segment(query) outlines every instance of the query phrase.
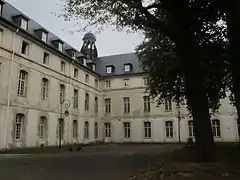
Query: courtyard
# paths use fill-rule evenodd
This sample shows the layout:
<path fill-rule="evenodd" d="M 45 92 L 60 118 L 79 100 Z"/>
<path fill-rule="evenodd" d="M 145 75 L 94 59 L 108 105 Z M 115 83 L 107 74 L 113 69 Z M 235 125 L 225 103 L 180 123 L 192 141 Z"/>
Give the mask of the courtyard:
<path fill-rule="evenodd" d="M 69 152 L 50 154 L 25 154 L 19 155 L 15 154 L 9 155 L 4 154 L 0 155 L 0 174 L 1 180 L 11 180 L 15 179 L 22 180 L 74 180 L 78 179 L 81 180 L 124 180 L 132 178 L 142 170 L 147 169 L 156 162 L 156 160 L 164 153 L 168 153 L 178 149 L 182 146 L 176 145 L 154 145 L 150 144 L 142 145 L 144 144 L 134 145 L 124 145 L 112 144 L 110 145 L 101 145 L 85 147 L 79 152 Z"/>

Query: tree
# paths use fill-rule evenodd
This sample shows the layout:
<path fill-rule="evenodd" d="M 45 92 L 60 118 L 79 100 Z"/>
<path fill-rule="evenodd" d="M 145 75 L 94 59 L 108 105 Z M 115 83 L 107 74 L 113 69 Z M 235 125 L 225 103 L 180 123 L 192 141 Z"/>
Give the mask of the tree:
<path fill-rule="evenodd" d="M 147 32 L 148 30 L 155 31 L 172 41 L 175 45 L 176 60 L 179 64 L 181 66 L 182 76 L 184 80 L 184 92 L 186 96 L 188 105 L 191 109 L 192 114 L 196 127 L 196 144 L 199 150 L 202 160 L 210 160 L 214 155 L 214 146 L 210 121 L 208 97 L 207 97 L 205 84 L 206 80 L 202 66 L 202 61 L 199 61 L 197 54 L 198 46 L 195 29 L 200 29 L 204 26 L 203 21 L 197 19 L 195 14 L 198 9 L 199 0 L 154 0 L 150 1 L 138 0 L 65 0 L 64 14 L 65 20 L 83 18 L 88 21 L 89 26 L 98 24 L 100 26 L 107 24 L 116 25 L 117 29 L 128 28 L 137 31 Z"/>

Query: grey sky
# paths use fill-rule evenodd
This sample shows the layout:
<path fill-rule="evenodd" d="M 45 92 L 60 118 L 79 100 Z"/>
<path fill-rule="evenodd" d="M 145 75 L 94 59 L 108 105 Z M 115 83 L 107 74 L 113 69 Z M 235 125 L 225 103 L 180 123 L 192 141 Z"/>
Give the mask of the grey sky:
<path fill-rule="evenodd" d="M 58 0 L 5 0 L 7 1 L 33 19 L 50 31 L 57 35 L 62 39 L 78 49 L 80 49 L 82 42 L 82 38 L 85 32 L 77 32 L 72 35 L 69 31 L 73 31 L 77 30 L 77 27 L 74 27 L 75 22 L 66 22 L 62 19 L 52 14 L 53 13 L 59 13 L 61 9 L 57 4 Z M 120 32 L 112 31 L 112 28 L 106 28 L 104 31 L 97 35 L 97 46 L 100 57 L 101 56 L 116 54 L 122 53 L 133 52 L 135 47 L 142 41 L 142 37 L 138 34 L 128 34 L 125 32 Z"/>

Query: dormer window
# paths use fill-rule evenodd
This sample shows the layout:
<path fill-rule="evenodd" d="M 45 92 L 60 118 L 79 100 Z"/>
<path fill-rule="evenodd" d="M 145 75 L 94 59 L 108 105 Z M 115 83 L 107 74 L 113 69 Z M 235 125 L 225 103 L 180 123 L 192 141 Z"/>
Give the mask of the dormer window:
<path fill-rule="evenodd" d="M 87 62 L 86 58 L 83 58 L 83 65 L 86 66 L 87 66 Z"/>
<path fill-rule="evenodd" d="M 42 40 L 45 42 L 47 42 L 47 33 L 46 32 L 42 32 Z"/>
<path fill-rule="evenodd" d="M 74 51 L 72 54 L 72 57 L 75 61 L 76 57 L 76 53 Z"/>
<path fill-rule="evenodd" d="M 112 74 L 114 71 L 114 66 L 110 65 L 108 66 L 106 66 L 106 73 L 108 74 Z"/>
<path fill-rule="evenodd" d="M 5 3 L 0 0 L 0 14 L 2 14 L 3 8 L 3 7 Z"/>
<path fill-rule="evenodd" d="M 60 41 L 58 44 L 58 50 L 62 52 L 63 50 L 63 45 Z"/>
<path fill-rule="evenodd" d="M 96 71 L 96 65 L 94 64 L 92 64 L 92 70 L 95 71 Z"/>
<path fill-rule="evenodd" d="M 22 18 L 21 19 L 21 28 L 25 30 L 27 30 L 28 25 L 28 21 L 26 19 Z"/>
<path fill-rule="evenodd" d="M 124 70 L 125 72 L 129 72 L 132 71 L 132 64 L 128 63 L 130 64 L 124 64 Z"/>

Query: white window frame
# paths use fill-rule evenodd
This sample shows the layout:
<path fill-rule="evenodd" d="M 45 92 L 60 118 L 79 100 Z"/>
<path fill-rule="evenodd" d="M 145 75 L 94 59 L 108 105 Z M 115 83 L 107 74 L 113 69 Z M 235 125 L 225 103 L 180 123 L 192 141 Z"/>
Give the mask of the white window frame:
<path fill-rule="evenodd" d="M 47 42 L 47 40 L 48 36 L 47 38 L 48 34 L 46 32 L 42 32 L 42 41 Z"/>
<path fill-rule="evenodd" d="M 104 123 L 105 131 L 105 136 L 106 138 L 110 138 L 111 136 L 111 123 Z"/>
<path fill-rule="evenodd" d="M 43 64 L 48 65 L 49 64 L 49 60 L 50 56 L 48 53 L 44 52 L 43 55 Z"/>
<path fill-rule="evenodd" d="M 150 122 L 144 122 L 144 138 L 147 139 L 151 138 L 152 136 L 151 127 L 152 123 Z"/>
<path fill-rule="evenodd" d="M 25 41 L 22 41 L 21 52 L 23 54 L 27 56 L 28 56 L 29 52 L 29 43 Z M 23 47 L 24 45 L 25 47 L 26 48 Z"/>
<path fill-rule="evenodd" d="M 28 73 L 24 70 L 20 70 L 19 74 L 18 85 L 18 96 L 20 96 L 25 97 L 27 93 L 27 87 Z"/>
<path fill-rule="evenodd" d="M 28 26 L 28 21 L 26 19 L 22 18 L 21 18 L 20 22 L 21 20 L 20 24 L 21 22 L 21 28 L 25 30 L 27 30 Z"/>
<path fill-rule="evenodd" d="M 107 88 L 111 88 L 111 82 L 112 81 L 108 80 L 106 81 L 105 82 L 105 87 Z"/>
<path fill-rule="evenodd" d="M 94 138 L 97 139 L 98 139 L 98 134 L 99 130 L 98 127 L 98 123 L 96 121 L 94 124 Z"/>
<path fill-rule="evenodd" d="M 221 123 L 219 119 L 214 119 L 210 122 L 212 122 L 212 129 L 213 137 L 216 138 L 220 138 L 221 136 Z"/>
<path fill-rule="evenodd" d="M 73 108 L 77 108 L 76 109 L 79 107 L 78 100 L 79 98 L 78 97 L 79 93 L 77 89 L 74 89 L 73 94 L 74 92 L 73 99 Z"/>
<path fill-rule="evenodd" d="M 78 78 L 78 69 L 76 68 L 74 68 L 74 78 Z"/>
<path fill-rule="evenodd" d="M 111 99 L 110 98 L 106 98 L 105 101 L 105 113 L 111 113 Z"/>
<path fill-rule="evenodd" d="M 165 123 L 166 137 L 167 138 L 173 138 L 173 121 L 166 121 Z"/>
<path fill-rule="evenodd" d="M 42 80 L 41 97 L 42 100 L 47 100 L 48 98 L 48 91 L 49 83 L 48 79 L 44 78 Z"/>
<path fill-rule="evenodd" d="M 89 111 L 89 105 L 90 101 L 89 103 L 90 99 L 89 94 L 87 93 L 85 93 L 85 111 Z"/>
<path fill-rule="evenodd" d="M 167 112 L 171 112 L 172 110 L 172 101 L 168 99 L 166 99 L 165 102 L 165 111 Z"/>
<path fill-rule="evenodd" d="M 124 67 L 124 71 L 126 72 L 130 72 L 131 70 L 131 65 L 129 64 L 125 64 Z"/>
<path fill-rule="evenodd" d="M 95 71 L 96 71 L 96 65 L 94 63 L 92 66 L 92 70 Z"/>
<path fill-rule="evenodd" d="M 112 66 L 107 66 L 106 68 L 106 72 L 107 74 L 111 74 L 112 72 L 112 68 L 113 70 Z"/>
<path fill-rule="evenodd" d="M 189 120 L 188 122 L 188 126 L 189 138 L 191 138 L 195 137 L 194 124 L 193 120 Z"/>
<path fill-rule="evenodd" d="M 58 44 L 58 50 L 62 52 L 63 50 L 63 45 L 60 41 Z"/>
<path fill-rule="evenodd" d="M 47 119 L 45 116 L 41 116 L 43 117 L 40 117 L 39 124 L 39 138 L 42 139 L 46 138 L 46 133 Z"/>
<path fill-rule="evenodd" d="M 84 139 L 89 139 L 89 123 L 90 122 L 86 121 L 84 123 Z"/>
<path fill-rule="evenodd" d="M 22 139 L 23 128 L 25 117 L 24 115 L 19 113 L 19 114 L 16 115 L 15 126 L 15 133 L 14 135 L 15 141 L 18 141 Z"/>
<path fill-rule="evenodd" d="M 151 111 L 151 107 L 150 96 L 145 96 L 143 97 L 144 103 L 144 112 L 147 113 Z"/>
<path fill-rule="evenodd" d="M 61 84 L 60 85 L 60 95 L 59 93 L 60 97 L 60 103 L 62 103 L 65 99 L 65 85 Z"/>
<path fill-rule="evenodd" d="M 124 138 L 131 138 L 131 123 L 129 122 L 125 122 L 123 123 L 124 131 Z"/>
<path fill-rule="evenodd" d="M 77 139 L 78 137 L 78 121 L 77 120 L 73 120 L 72 129 L 72 137 L 73 139 Z"/>
<path fill-rule="evenodd" d="M 131 110 L 130 109 L 130 97 L 125 97 L 123 98 L 124 106 L 124 114 L 129 114 Z"/>

